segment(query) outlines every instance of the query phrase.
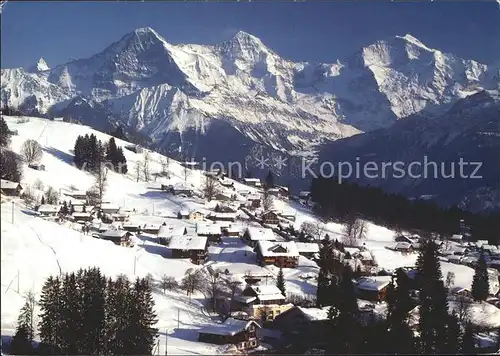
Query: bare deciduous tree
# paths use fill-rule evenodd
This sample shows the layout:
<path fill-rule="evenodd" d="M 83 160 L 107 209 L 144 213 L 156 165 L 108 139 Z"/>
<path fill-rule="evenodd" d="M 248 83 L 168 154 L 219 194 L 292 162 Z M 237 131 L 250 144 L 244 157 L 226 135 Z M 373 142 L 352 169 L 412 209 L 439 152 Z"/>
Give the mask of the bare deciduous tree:
<path fill-rule="evenodd" d="M 27 186 L 23 191 L 21 197 L 28 208 L 29 207 L 33 207 L 33 205 L 37 203 L 37 200 L 32 188 L 30 187 L 32 186 Z"/>
<path fill-rule="evenodd" d="M 44 183 L 39 179 L 36 179 L 34 183 L 33 184 L 33 188 L 39 190 L 43 190 L 45 186 L 44 187 Z"/>
<path fill-rule="evenodd" d="M 264 306 L 259 308 L 259 316 L 262 322 L 268 321 L 272 316 L 272 309 L 268 306 Z"/>
<path fill-rule="evenodd" d="M 163 155 L 160 159 L 161 171 L 162 176 L 169 176 L 168 172 L 169 166 L 169 158 L 167 157 L 163 157 Z"/>
<path fill-rule="evenodd" d="M 205 177 L 205 182 L 203 188 L 203 192 L 207 200 L 210 201 L 221 191 L 220 186 L 217 180 L 208 176 Z"/>
<path fill-rule="evenodd" d="M 57 204 L 59 199 L 59 194 L 53 187 L 49 186 L 45 192 L 45 203 L 48 204 Z"/>
<path fill-rule="evenodd" d="M 24 142 L 21 148 L 21 154 L 26 163 L 30 164 L 39 162 L 43 156 L 43 150 L 41 146 L 36 140 L 30 139 Z"/>
<path fill-rule="evenodd" d="M 107 178 L 108 170 L 104 165 L 100 164 L 99 167 L 94 174 L 95 180 L 94 185 L 94 189 L 98 196 L 99 202 L 99 204 L 102 204 L 104 192 L 105 192 L 107 185 Z"/>
<path fill-rule="evenodd" d="M 179 287 L 178 283 L 175 278 L 167 275 L 163 275 L 159 283 L 159 286 L 162 290 L 165 295 L 167 289 L 170 290 L 174 290 L 178 288 Z"/>
<path fill-rule="evenodd" d="M 460 323 L 464 325 L 469 322 L 470 316 L 470 312 L 471 306 L 473 301 L 468 297 L 464 295 L 459 294 L 454 297 L 455 310 Z"/>
<path fill-rule="evenodd" d="M 226 285 L 230 292 L 229 314 L 231 316 L 234 299 L 234 298 L 238 289 L 241 285 L 242 284 L 240 281 L 231 279 L 226 281 Z"/>
<path fill-rule="evenodd" d="M 139 182 L 141 174 L 142 168 L 143 165 L 141 161 L 136 161 L 134 165 L 134 171 L 136 178 L 136 182 Z"/>
<path fill-rule="evenodd" d="M 150 176 L 150 168 L 151 156 L 149 152 L 150 151 L 145 151 L 143 155 L 142 171 L 143 171 L 144 178 L 146 182 L 149 182 Z"/>
<path fill-rule="evenodd" d="M 208 268 L 208 274 L 207 279 L 206 279 L 208 283 L 207 288 L 211 298 L 212 302 L 213 311 L 215 312 L 217 309 L 217 298 L 218 298 L 222 283 L 222 273 L 218 270 L 214 270 L 210 268 Z"/>
<path fill-rule="evenodd" d="M 264 211 L 269 211 L 273 209 L 274 207 L 274 201 L 273 197 L 266 192 L 265 191 L 262 203 Z"/>
<path fill-rule="evenodd" d="M 186 273 L 181 282 L 181 288 L 186 291 L 187 294 L 190 300 L 192 295 L 196 291 L 202 291 L 205 284 L 203 277 L 199 270 L 195 271 L 188 269 Z"/>
<path fill-rule="evenodd" d="M 368 231 L 367 223 L 363 220 L 355 218 L 349 218 L 344 226 L 343 230 L 344 236 L 344 243 L 348 246 L 356 246 L 359 239 L 365 239 Z"/>
<path fill-rule="evenodd" d="M 315 239 L 321 239 L 322 236 L 326 228 L 325 225 L 320 222 L 304 221 L 301 225 L 301 230 L 304 234 L 304 235 L 313 237 Z"/>
<path fill-rule="evenodd" d="M 446 279 L 445 284 L 446 288 L 450 288 L 454 285 L 455 281 L 455 273 L 451 271 L 449 271 L 446 276 Z"/>

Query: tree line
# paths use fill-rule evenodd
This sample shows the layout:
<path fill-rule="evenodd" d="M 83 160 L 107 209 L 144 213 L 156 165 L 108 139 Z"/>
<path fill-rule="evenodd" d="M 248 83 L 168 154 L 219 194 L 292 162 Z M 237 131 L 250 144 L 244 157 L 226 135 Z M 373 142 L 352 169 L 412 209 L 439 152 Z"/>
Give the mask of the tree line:
<path fill-rule="evenodd" d="M 473 327 L 469 318 L 468 311 L 473 301 L 485 301 L 489 294 L 488 274 L 483 254 L 476 268 L 472 288 L 472 298 L 464 296 L 455 296 L 453 312 L 449 310 L 449 289 L 443 282 L 437 246 L 431 239 L 424 242 L 416 264 L 416 275 L 413 280 L 403 269 L 398 269 L 393 276 L 386 293 L 387 311 L 386 318 L 363 318 L 358 307 L 353 279 L 354 274 L 349 265 L 345 265 L 340 252 L 331 240 L 326 239 L 321 242 L 320 256 L 318 262 L 320 269 L 318 279 L 316 307 L 329 307 L 328 312 L 329 323 L 326 335 L 328 354 L 344 354 L 369 353 L 376 354 L 463 354 L 474 353 L 475 349 Z M 311 347 L 310 340 L 297 340 L 298 351 Z"/>
<path fill-rule="evenodd" d="M 16 331 L 10 346 L 10 354 L 29 355 L 33 354 L 48 355 L 142 355 L 151 354 L 155 344 L 158 331 L 154 326 L 157 321 L 154 306 L 151 281 L 147 278 L 137 278 L 133 283 L 124 276 L 120 276 L 113 280 L 101 274 L 100 269 L 95 267 L 59 276 L 50 276 L 44 283 L 38 304 L 32 293 L 28 294 L 25 304 L 21 310 Z M 36 348 L 33 342 L 36 332 L 34 325 L 38 325 L 39 344 Z M 35 315 L 39 307 L 40 313 Z"/>
<path fill-rule="evenodd" d="M 446 236 L 460 232 L 460 220 L 464 219 L 467 225 L 472 227 L 471 234 L 473 240 L 483 239 L 488 240 L 493 244 L 498 244 L 497 232 L 500 231 L 500 213 L 492 213 L 488 215 L 477 214 L 454 207 L 446 208 L 438 206 L 435 202 L 423 200 L 410 200 L 400 194 L 391 194 L 384 192 L 381 188 L 361 186 L 355 183 L 344 182 L 340 183 L 334 178 L 325 178 L 321 177 L 313 179 L 311 186 L 311 197 L 317 205 L 317 211 L 322 217 L 343 222 L 356 216 L 370 220 L 375 223 L 397 230 L 407 230 L 426 235 L 437 234 Z"/>
<path fill-rule="evenodd" d="M 81 169 L 86 169 L 90 171 L 95 172 L 99 170 L 103 164 L 110 163 L 113 170 L 118 173 L 125 174 L 127 173 L 127 164 L 122 148 L 117 146 L 114 137 L 111 137 L 107 144 L 103 144 L 94 134 L 87 135 L 83 136 L 78 136 L 75 143 L 74 150 L 74 158 L 73 160 L 76 166 Z"/>

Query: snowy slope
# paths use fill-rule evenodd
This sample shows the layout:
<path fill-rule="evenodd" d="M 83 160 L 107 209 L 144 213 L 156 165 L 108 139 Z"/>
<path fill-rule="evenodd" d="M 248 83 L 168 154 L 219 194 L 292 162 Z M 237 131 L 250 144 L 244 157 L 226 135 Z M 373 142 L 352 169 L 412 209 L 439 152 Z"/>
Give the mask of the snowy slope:
<path fill-rule="evenodd" d="M 188 45 L 172 45 L 151 28 L 142 28 L 128 34 L 99 53 L 89 58 L 75 60 L 50 69 L 41 62 L 38 70 L 28 75 L 22 70 L 2 70 L 2 105 L 32 107 L 42 113 L 55 112 L 67 104 L 67 99 L 80 95 L 103 104 L 132 129 L 148 134 L 158 145 L 169 145 L 163 138 L 170 133 L 192 129 L 203 134 L 214 121 L 223 120 L 248 139 L 279 150 L 309 150 L 323 140 L 333 140 L 390 125 L 398 119 L 423 110 L 440 110 L 442 104 L 448 104 L 484 88 L 498 87 L 498 69 L 488 70 L 487 66 L 471 60 L 464 60 L 427 47 L 411 35 L 393 37 L 365 47 L 350 57 L 333 63 L 295 63 L 282 58 L 253 35 L 240 31 L 230 40 L 214 46 Z M 210 140 L 224 139 L 210 132 Z M 26 103 L 26 98 L 33 95 L 34 99 Z"/>
<path fill-rule="evenodd" d="M 1 327 L 3 335 L 12 335 L 25 292 L 32 290 L 39 294 L 43 281 L 48 275 L 74 271 L 81 267 L 98 266 L 108 277 L 124 274 L 132 278 L 150 273 L 158 280 L 164 273 L 180 280 L 189 268 L 198 268 L 187 260 L 170 259 L 163 246 L 156 243 L 154 239 L 141 236 L 137 237 L 135 248 L 118 247 L 110 242 L 92 238 L 79 232 L 77 224 L 66 223 L 62 225 L 38 218 L 18 200 L 13 204 L 2 196 L 1 213 L 1 242 L 2 298 Z M 22 185 L 32 185 L 37 180 L 42 181 L 46 187 L 51 186 L 63 194 L 73 189 L 86 190 L 92 185 L 94 178 L 72 166 L 72 150 L 77 136 L 94 133 L 101 141 L 108 141 L 110 137 L 87 126 L 36 118 L 5 117 L 10 129 L 18 131 L 18 136 L 12 136 L 11 148 L 18 153 L 25 139 L 35 139 L 44 147 L 44 156 L 40 162 L 46 166 L 46 171 L 37 171 L 24 166 Z M 159 185 L 184 182 L 183 170 L 178 162 L 170 160 L 169 170 L 172 178 L 153 182 L 137 182 L 131 169 L 136 161 L 142 159 L 142 155 L 124 149 L 130 173 L 125 176 L 111 172 L 104 198 L 114 204 L 135 211 L 131 213 L 131 222 L 143 224 L 160 224 L 165 221 L 174 226 L 185 226 L 190 232 L 194 231 L 195 223 L 172 218 L 178 211 L 185 208 L 205 209 L 205 202 L 199 199 L 177 197 L 158 192 Z M 168 332 L 168 353 L 173 354 L 218 354 L 225 350 L 215 346 L 197 342 L 196 329 L 211 323 L 211 319 L 202 307 L 203 295 L 195 295 L 190 302 L 182 291 L 170 291 L 165 294 L 155 293 L 156 311 L 159 316 L 160 333 Z M 261 267 L 256 264 L 254 252 L 238 239 L 224 238 L 222 245 L 209 247 L 209 260 L 205 265 L 223 270 L 228 269 L 235 277 L 240 277 L 249 271 L 270 276 L 269 283 L 273 283 L 279 269 L 272 266 Z M 374 255 L 380 267 L 388 269 L 414 265 L 416 254 L 406 256 L 384 248 L 393 238 L 394 232 L 383 227 L 370 224 L 365 245 Z M 296 294 L 315 295 L 316 281 L 304 277 L 318 274 L 317 264 L 301 256 L 298 268 L 284 270 L 287 292 Z M 296 211 L 296 229 L 305 221 L 318 222 L 317 217 L 307 208 L 297 203 L 276 200 L 275 208 Z M 455 272 L 457 285 L 468 287 L 472 280 L 471 268 L 443 263 L 443 274 L 450 270 Z M 186 182 L 200 191 L 205 178 L 199 170 L 192 170 Z M 327 223 L 324 231 L 334 238 L 342 239 L 342 225 Z M 151 171 L 156 172 L 160 170 L 160 154 L 152 153 Z M 256 189 L 234 182 L 236 190 L 245 189 L 255 194 Z M 164 354 L 165 338 L 161 333 L 159 353 Z M 256 223 L 244 218 L 240 223 L 242 228 Z M 116 139 L 117 145 L 122 146 L 129 143 Z M 180 317 L 179 330 L 177 317 L 178 313 Z"/>

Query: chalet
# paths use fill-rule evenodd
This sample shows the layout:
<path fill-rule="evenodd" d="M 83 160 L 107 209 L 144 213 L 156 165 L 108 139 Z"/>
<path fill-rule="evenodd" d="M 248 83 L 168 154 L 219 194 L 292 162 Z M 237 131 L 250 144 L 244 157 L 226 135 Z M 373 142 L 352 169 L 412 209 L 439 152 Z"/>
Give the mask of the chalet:
<path fill-rule="evenodd" d="M 229 226 L 220 228 L 223 236 L 232 237 L 238 237 L 241 235 L 243 228 L 242 226 L 236 225 L 231 225 Z"/>
<path fill-rule="evenodd" d="M 195 210 L 191 212 L 190 212 L 188 216 L 188 219 L 194 221 L 200 221 L 204 220 L 205 214 L 205 213 L 199 210 Z"/>
<path fill-rule="evenodd" d="M 61 205 L 43 204 L 39 206 L 37 210 L 38 212 L 41 216 L 57 216 L 59 213 L 61 209 Z"/>
<path fill-rule="evenodd" d="M 182 184 L 176 184 L 170 188 L 170 192 L 175 195 L 178 195 L 183 194 L 189 197 L 190 197 L 194 194 L 194 190 L 190 187 Z"/>
<path fill-rule="evenodd" d="M 404 253 L 409 253 L 413 252 L 412 244 L 407 242 L 397 242 L 394 247 L 394 250 L 397 251 Z"/>
<path fill-rule="evenodd" d="M 263 228 L 248 226 L 243 236 L 243 240 L 247 242 L 251 247 L 255 247 L 258 241 L 276 241 L 276 237 L 272 229 L 267 228 Z"/>
<path fill-rule="evenodd" d="M 157 235 L 161 227 L 161 225 L 159 224 L 145 224 L 141 227 L 141 231 L 144 233 L 150 234 Z"/>
<path fill-rule="evenodd" d="M 17 182 L 13 182 L 8 180 L 1 179 L 0 186 L 1 191 L 3 195 L 10 196 L 18 196 L 21 194 L 22 188 L 21 184 Z"/>
<path fill-rule="evenodd" d="M 236 218 L 237 214 L 235 213 L 221 213 L 211 212 L 206 218 L 215 221 L 219 221 L 234 222 Z"/>
<path fill-rule="evenodd" d="M 285 198 L 289 196 L 289 189 L 287 187 L 281 186 L 276 186 L 279 191 L 279 196 L 283 197 Z"/>
<path fill-rule="evenodd" d="M 453 234 L 450 238 L 450 240 L 457 241 L 461 241 L 463 239 L 463 235 L 459 234 Z"/>
<path fill-rule="evenodd" d="M 113 213 L 115 214 L 111 214 L 111 219 L 114 221 L 120 222 L 124 222 L 128 220 L 129 218 L 129 214 L 121 213 Z"/>
<path fill-rule="evenodd" d="M 269 195 L 277 197 L 280 196 L 280 190 L 277 188 L 271 188 L 267 190 L 267 192 Z"/>
<path fill-rule="evenodd" d="M 203 236 L 207 237 L 208 241 L 211 242 L 221 243 L 222 242 L 221 235 L 221 229 L 219 225 L 218 224 L 202 223 L 197 223 L 196 228 L 196 234 L 199 236 Z"/>
<path fill-rule="evenodd" d="M 362 277 L 356 281 L 356 287 L 357 293 L 359 298 L 370 301 L 381 301 L 385 300 L 388 287 L 391 281 L 392 276 L 376 276 L 372 277 Z"/>
<path fill-rule="evenodd" d="M 101 204 L 100 209 L 102 213 L 109 214 L 117 214 L 120 209 L 121 208 L 117 206 L 112 204 Z"/>
<path fill-rule="evenodd" d="M 246 306 L 255 305 L 270 305 L 275 304 L 280 305 L 285 304 L 286 297 L 281 293 L 280 289 L 273 285 L 248 285 L 242 292 L 239 296 L 235 297 L 239 302 Z"/>
<path fill-rule="evenodd" d="M 259 241 L 256 246 L 257 260 L 260 265 L 267 265 L 271 264 L 279 267 L 294 268 L 298 265 L 299 255 L 295 242 L 291 241 L 285 242 Z"/>
<path fill-rule="evenodd" d="M 213 325 L 203 328 L 198 331 L 199 336 L 197 341 L 221 345 L 228 344 L 232 344 L 239 350 L 244 350 L 256 348 L 258 345 L 258 341 L 256 331 L 261 326 L 254 321 L 239 320 L 232 318 L 228 318 L 222 323 Z"/>
<path fill-rule="evenodd" d="M 72 191 L 74 192 L 69 192 L 64 194 L 74 199 L 83 200 L 87 201 L 87 197 L 88 195 L 86 191 Z"/>
<path fill-rule="evenodd" d="M 310 258 L 314 257 L 315 254 L 319 253 L 319 247 L 318 243 L 312 243 L 296 242 L 295 244 L 300 255 L 305 257 Z"/>
<path fill-rule="evenodd" d="M 80 222 L 88 222 L 93 220 L 93 218 L 92 213 L 88 212 L 74 212 L 71 217 L 73 221 Z"/>
<path fill-rule="evenodd" d="M 182 219 L 185 220 L 189 219 L 190 212 L 187 210 L 183 209 L 183 210 L 178 211 L 177 216 L 178 219 Z"/>
<path fill-rule="evenodd" d="M 238 206 L 234 204 L 224 203 L 219 203 L 221 202 L 217 203 L 214 209 L 215 212 L 225 212 L 236 213 L 238 210 Z"/>
<path fill-rule="evenodd" d="M 261 187 L 262 185 L 262 184 L 259 178 L 243 178 L 243 183 L 248 185 L 250 186 L 257 187 Z"/>
<path fill-rule="evenodd" d="M 289 210 L 291 211 L 282 211 L 277 214 L 282 218 L 286 219 L 290 221 L 295 221 L 296 217 L 296 213 L 297 212 Z"/>
<path fill-rule="evenodd" d="M 166 225 L 162 225 L 159 230 L 157 235 L 160 239 L 161 237 L 165 238 L 169 238 L 175 235 L 186 235 L 187 233 L 187 228 L 184 226 L 180 226 L 174 227 Z"/>
<path fill-rule="evenodd" d="M 32 163 L 27 166 L 32 169 L 41 171 L 45 171 L 45 166 L 42 164 L 36 163 Z"/>
<path fill-rule="evenodd" d="M 141 232 L 141 225 L 137 223 L 126 222 L 128 223 L 126 223 L 122 224 L 122 229 L 129 232 L 137 233 Z"/>
<path fill-rule="evenodd" d="M 261 202 L 261 198 L 259 195 L 253 194 L 247 196 L 247 205 L 248 205 L 253 208 L 257 208 L 260 207 Z"/>
<path fill-rule="evenodd" d="M 364 250 L 362 251 L 361 251 L 356 255 L 354 256 L 358 259 L 359 259 L 364 266 L 375 266 L 375 261 L 370 251 Z"/>
<path fill-rule="evenodd" d="M 296 344 L 297 340 L 307 340 L 307 344 L 312 346 L 319 345 L 327 342 L 332 335 L 328 332 L 331 328 L 331 324 L 328 317 L 328 311 L 329 307 L 317 308 L 306 308 L 295 306 L 287 310 L 276 316 L 273 322 L 273 329 L 279 330 L 285 344 Z"/>
<path fill-rule="evenodd" d="M 133 237 L 133 233 L 125 230 L 106 230 L 101 236 L 102 239 L 111 241 L 115 244 L 117 245 L 129 247 L 133 247 L 133 243 L 131 240 L 132 235 Z"/>
<path fill-rule="evenodd" d="M 197 264 L 201 264 L 205 262 L 207 258 L 208 239 L 204 236 L 194 236 L 180 235 L 176 235 L 171 237 L 168 244 L 168 248 L 170 249 L 172 254 L 172 258 L 190 258 L 193 263 Z"/>
<path fill-rule="evenodd" d="M 262 222 L 263 224 L 272 225 L 276 225 L 279 223 L 279 219 L 278 214 L 274 211 L 265 211 L 261 216 Z"/>

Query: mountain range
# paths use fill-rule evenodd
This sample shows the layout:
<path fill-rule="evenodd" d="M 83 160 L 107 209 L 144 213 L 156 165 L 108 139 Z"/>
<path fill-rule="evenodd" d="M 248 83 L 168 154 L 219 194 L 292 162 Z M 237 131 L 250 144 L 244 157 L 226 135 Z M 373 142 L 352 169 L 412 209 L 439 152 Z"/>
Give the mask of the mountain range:
<path fill-rule="evenodd" d="M 100 52 L 88 58 L 77 59 L 51 68 L 42 59 L 31 68 L 1 69 L 1 105 L 19 109 L 26 113 L 37 113 L 53 116 L 65 115 L 104 131 L 120 125 L 130 132 L 144 136 L 159 150 L 186 157 L 211 161 L 243 161 L 257 146 L 291 156 L 316 155 L 334 141 L 367 132 L 387 129 L 397 122 L 417 114 L 434 117 L 436 122 L 460 100 L 485 90 L 498 90 L 500 83 L 500 65 L 488 65 L 430 48 L 409 34 L 384 39 L 363 47 L 348 57 L 327 63 L 294 62 L 283 58 L 253 35 L 240 31 L 232 39 L 216 45 L 170 44 L 152 28 L 140 28 L 126 35 Z"/>

